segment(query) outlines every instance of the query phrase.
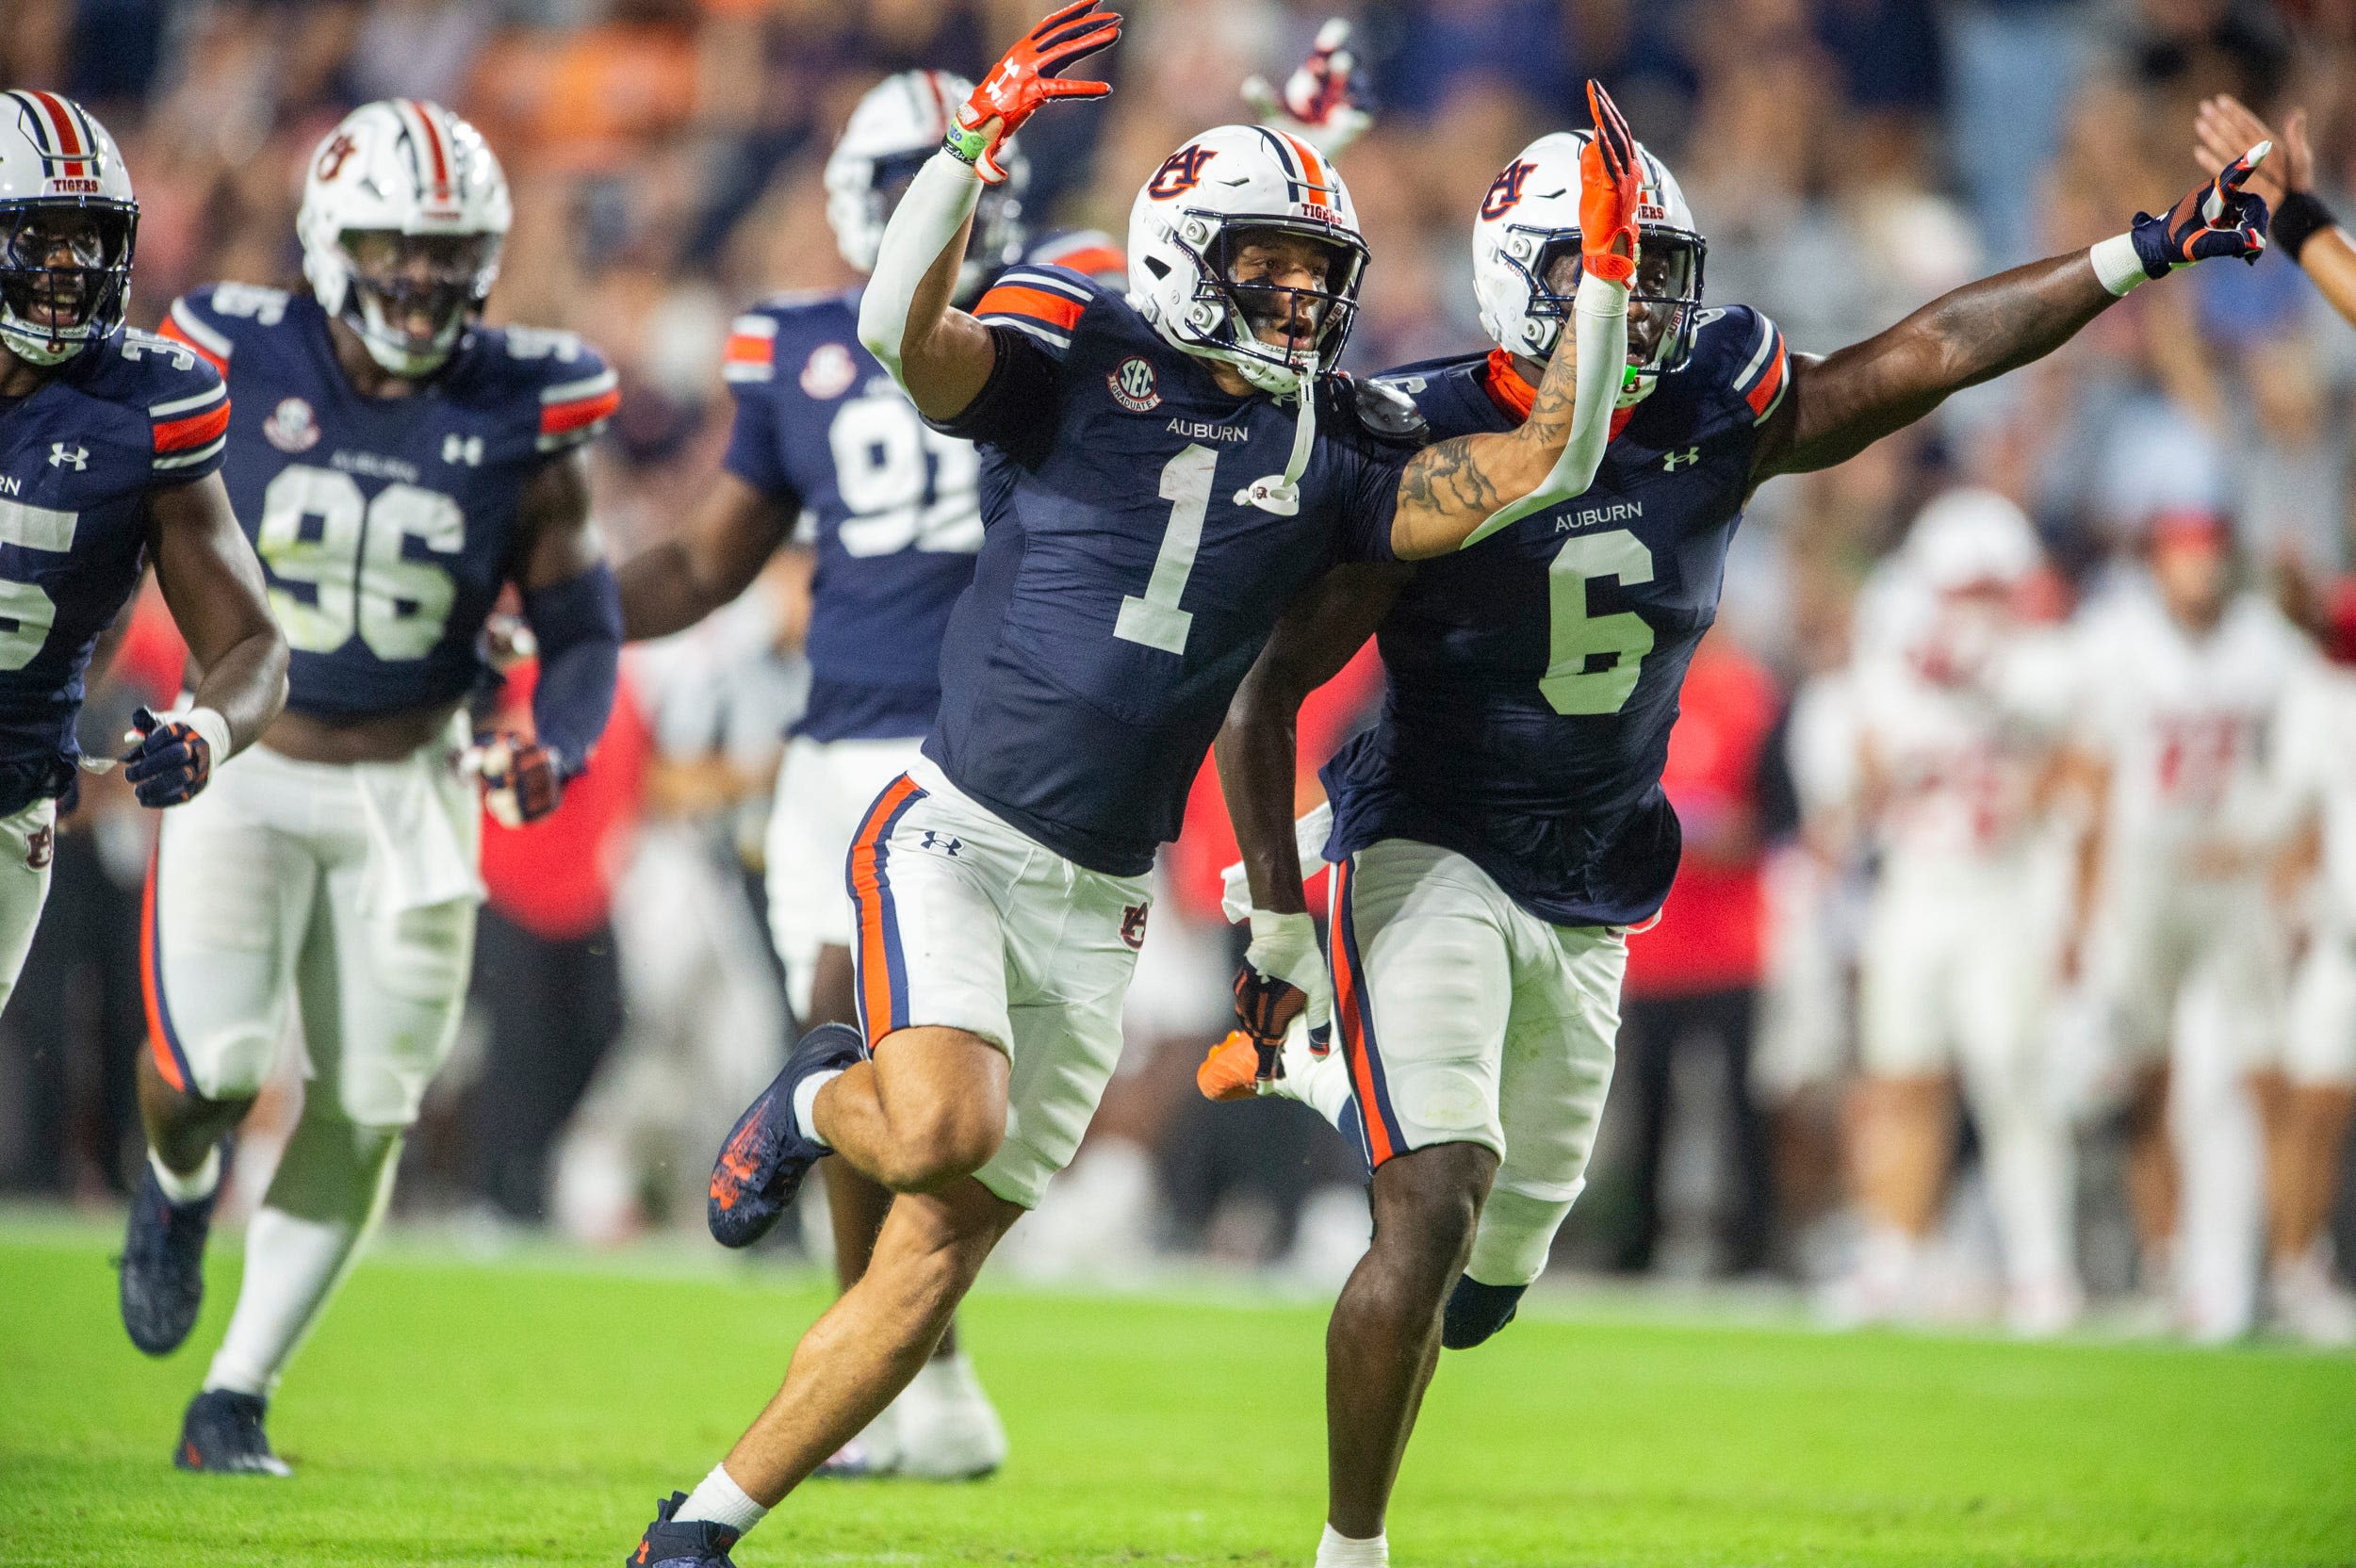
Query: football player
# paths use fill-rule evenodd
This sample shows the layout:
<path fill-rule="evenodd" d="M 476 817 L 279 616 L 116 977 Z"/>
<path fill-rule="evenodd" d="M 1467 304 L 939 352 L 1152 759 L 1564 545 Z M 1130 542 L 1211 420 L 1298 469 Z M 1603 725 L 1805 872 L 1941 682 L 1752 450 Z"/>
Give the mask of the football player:
<path fill-rule="evenodd" d="M 218 374 L 190 352 L 124 326 L 139 211 L 123 157 L 107 131 L 75 102 L 49 92 L 11 90 L 0 95 L 0 1008 L 5 1008 L 30 947 L 50 884 L 56 818 L 74 798 L 80 753 L 74 732 L 91 655 L 151 562 L 198 672 L 189 702 L 161 718 L 140 710 L 126 775 L 144 806 L 180 806 L 205 790 L 212 771 L 267 728 L 285 701 L 287 651 L 264 600 L 260 567 L 237 527 L 218 471 L 231 406 Z"/>
<path fill-rule="evenodd" d="M 2325 298 L 2350 324 L 2356 324 L 2356 240 L 2314 193 L 2315 155 L 2307 138 L 2307 112 L 2297 108 L 2285 120 L 2282 160 L 2253 175 L 2250 188 L 2273 208 L 2271 235 L 2285 255 L 2301 267 Z M 2275 139 L 2266 123 L 2231 95 L 2204 100 L 2198 114 L 2196 156 L 2213 173 L 2235 155 L 2227 143 L 2238 136 L 2249 141 Z"/>
<path fill-rule="evenodd" d="M 2132 585 L 2085 612 L 2080 642 L 2082 717 L 2073 736 L 2078 765 L 2099 808 L 2085 879 L 2094 894 L 2083 903 L 2094 917 L 2071 945 L 2091 955 L 2131 1070 L 2129 1195 L 2142 1241 L 2146 1280 L 2173 1298 L 2179 1323 L 2198 1339 L 2232 1338 L 2247 1326 L 2239 1291 L 2219 1288 L 2178 1252 L 2178 1156 L 2167 1119 L 2179 1001 L 2187 984 L 2203 978 L 2221 988 L 2239 1050 L 2252 1066 L 2281 1061 L 2288 974 L 2285 923 L 2273 874 L 2282 852 L 2282 826 L 2268 755 L 2270 724 L 2316 655 L 2304 637 L 2262 592 L 2236 586 L 2235 548 L 2227 519 L 2207 512 L 2175 512 L 2153 520 L 2145 547 L 2151 586 Z"/>
<path fill-rule="evenodd" d="M 2243 189 L 2260 148 L 2169 209 L 2101 244 L 1968 285 L 1876 336 L 1822 358 L 1791 353 L 1775 324 L 1748 307 L 1702 308 L 1703 239 L 1667 167 L 1641 150 L 1641 225 L 1619 409 L 1594 488 L 1525 525 L 1413 572 L 1379 565 L 1337 572 L 1287 615 L 1239 693 L 1220 740 L 1221 776 L 1246 856 L 1256 948 L 1280 927 L 1310 941 L 1292 811 L 1297 705 L 1377 631 L 1389 679 L 1382 718 L 1330 763 L 1333 1004 L 1344 1049 L 1322 1055 L 1265 1000 L 1287 977 L 1254 962 L 1237 979 L 1241 1031 L 1205 1061 L 1198 1079 L 1215 1099 L 1275 1087 L 1351 1126 L 1373 1169 L 1374 1239 L 1338 1301 L 1328 1341 L 1330 1510 L 1320 1565 L 1387 1561 L 1384 1514 L 1397 1468 L 1439 1348 L 1477 1346 L 1510 1321 L 1579 1189 L 1612 1067 L 1626 929 L 1658 912 L 1678 859 L 1678 825 L 1659 783 L 1685 663 L 1715 612 L 1729 539 L 1751 491 L 1767 477 L 1836 465 L 1972 385 L 2048 354 L 2135 286 L 2207 256 L 2255 257 L 2263 248 L 2264 205 Z M 1542 390 L 1595 236 L 1581 206 L 1597 175 L 1592 137 L 1542 137 L 1503 170 L 1482 199 L 1473 232 L 1476 292 L 1496 351 L 1389 375 L 1441 437 L 1513 429 Z"/>
<path fill-rule="evenodd" d="M 301 1118 L 250 1230 L 238 1303 L 173 1452 L 182 1468 L 285 1475 L 263 1430 L 266 1405 L 288 1359 L 345 1273 L 386 1200 L 403 1135 L 452 1040 L 470 972 L 481 809 L 515 824 L 551 811 L 603 729 L 615 687 L 620 625 L 614 578 L 589 514 L 586 446 L 617 406 L 614 372 L 570 334 L 480 325 L 511 216 L 500 166 L 474 128 L 437 105 L 398 98 L 355 108 L 310 157 L 298 223 L 307 290 L 219 284 L 173 302 L 166 334 L 229 380 L 237 395 L 223 469 L 232 502 L 268 573 L 270 601 L 293 649 L 288 710 L 257 748 L 161 833 L 147 882 L 144 975 L 151 1040 L 139 1085 L 151 1152 L 132 1210 L 120 1288 L 124 1324 L 142 1351 L 163 1356 L 186 1339 L 201 1306 L 203 1251 L 230 1135 L 268 1077 L 291 1006 L 300 1014 L 308 1077 Z M 462 703 L 483 669 L 478 642 L 495 600 L 513 582 L 541 654 L 530 734 L 491 734 L 470 748 Z"/>
<path fill-rule="evenodd" d="M 632 1561 L 706 1568 L 909 1381 L 990 1250 L 1072 1154 L 1121 1050 L 1120 1008 L 1147 924 L 1153 852 L 1176 833 L 1187 792 L 1232 694 L 1286 600 L 1336 560 L 1425 556 L 1459 544 L 1579 466 L 1573 404 L 1584 404 L 1592 452 L 1623 351 L 1585 356 L 1610 372 L 1580 390 L 1572 353 L 1555 358 L 1526 425 L 1424 449 L 1399 400 L 1359 394 L 1328 373 L 1347 336 L 1366 253 L 1341 178 L 1307 143 L 1272 129 L 1227 125 L 1193 139 L 1154 170 L 1132 207 L 1127 298 L 1065 268 L 1014 267 L 967 313 L 951 305 L 980 190 L 1004 180 L 1003 143 L 1046 101 L 1110 90 L 1055 73 L 1114 41 L 1120 19 L 1079 2 L 1045 20 L 978 87 L 892 215 L 859 315 L 859 336 L 932 422 L 979 445 L 985 543 L 945 634 L 941 710 L 919 762 L 870 806 L 848 856 L 860 1028 L 813 1029 L 730 1137 L 714 1175 L 716 1233 L 745 1240 L 773 1221 L 812 1163 L 832 1151 L 896 1193 L 866 1275 L 805 1335 L 777 1398 L 695 1492 L 663 1500 Z M 1591 312 L 1607 345 L 1626 306 Z"/>
<path fill-rule="evenodd" d="M 1861 649 L 1856 681 L 1859 803 L 1880 852 L 1860 956 L 1861 1058 L 1856 1167 L 1870 1227 L 1859 1266 L 1835 1298 L 1835 1317 L 1850 1324 L 1906 1316 L 1919 1304 L 1919 1247 L 1934 1228 L 1950 1157 L 1954 1086 L 1961 1085 L 1979 1128 L 2008 1288 L 2006 1317 L 2017 1333 L 2047 1336 L 2070 1327 L 2081 1305 L 2070 1228 L 2070 1143 L 2041 1054 L 2069 887 L 2069 840 L 2056 814 L 2069 685 L 2056 644 L 2021 614 L 2021 596 L 2042 557 L 2031 522 L 2011 501 L 1987 491 L 1955 490 L 1925 508 L 1891 566 L 1930 600 L 1927 612 L 1896 647 Z"/>
<path fill-rule="evenodd" d="M 851 911 L 841 871 L 860 814 L 881 789 L 913 763 L 940 702 L 940 646 L 951 606 L 969 582 L 983 532 L 973 444 L 932 430 L 857 335 L 859 289 L 849 291 L 768 301 L 735 321 L 723 371 L 738 409 L 724 469 L 679 535 L 626 562 L 619 573 L 626 635 L 639 639 L 676 632 L 743 593 L 808 513 L 816 557 L 807 647 L 812 688 L 780 769 L 767 839 L 767 916 L 802 1024 L 854 1021 Z M 891 206 L 941 140 L 973 85 L 945 72 L 913 69 L 884 79 L 857 105 L 825 168 L 828 220 L 843 260 L 863 275 L 874 268 Z M 987 1473 L 1004 1462 L 1004 1430 L 957 1344 L 953 1323 L 936 1353 L 892 1408 L 824 1468 L 827 1474 L 898 1473 L 948 1480 Z M 965 305 L 1028 249 L 1020 199 L 1028 169 L 1009 146 L 1007 181 L 985 195 L 957 291 Z M 839 1278 L 846 1290 L 863 1274 L 891 1193 L 838 1161 L 826 1174 Z M 1110 278 L 1122 260 L 1102 237 L 1082 233 L 1039 245 L 1029 258 Z"/>

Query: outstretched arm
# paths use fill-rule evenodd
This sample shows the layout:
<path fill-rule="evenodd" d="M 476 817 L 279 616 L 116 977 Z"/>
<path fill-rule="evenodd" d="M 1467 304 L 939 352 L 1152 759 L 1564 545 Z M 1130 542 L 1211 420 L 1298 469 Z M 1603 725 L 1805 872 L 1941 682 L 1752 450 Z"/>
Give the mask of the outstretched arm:
<path fill-rule="evenodd" d="M 2033 263 L 1961 287 L 1933 302 L 1878 335 L 1822 357 L 1793 355 L 1789 391 L 1760 439 L 1754 458 L 1753 480 L 1833 466 L 1931 412 L 1951 394 L 2034 362 L 2053 351 L 2138 283 L 2210 256 L 2232 255 L 2253 261 L 2265 247 L 2266 204 L 2243 188 L 2266 149 L 2261 145 L 2158 218 L 2138 214 L 2130 232 L 2083 252 Z"/>
<path fill-rule="evenodd" d="M 1093 0 L 1076 0 L 1044 20 L 1006 54 L 957 112 L 942 150 L 923 166 L 888 222 L 859 312 L 859 335 L 927 418 L 946 420 L 965 412 L 981 393 L 996 364 L 996 348 L 989 327 L 951 304 L 981 187 L 1006 179 L 996 160 L 999 148 L 1034 111 L 1055 97 L 1104 97 L 1110 90 L 1103 82 L 1065 81 L 1053 73 L 1107 46 L 1119 36 L 1120 17 L 1092 9 Z"/>
<path fill-rule="evenodd" d="M 2273 236 L 2287 256 L 2298 262 L 2332 307 L 2352 324 L 2356 324 L 2356 240 L 2313 193 L 2314 154 L 2307 138 L 2307 112 L 2295 108 L 2284 121 L 2281 160 L 2253 177 L 2251 186 L 2274 209 Z M 2242 147 L 2276 139 L 2266 124 L 2232 96 L 2218 96 L 2201 104 L 2197 122 L 2197 155 L 2204 169 L 2214 173 L 2226 166 Z"/>

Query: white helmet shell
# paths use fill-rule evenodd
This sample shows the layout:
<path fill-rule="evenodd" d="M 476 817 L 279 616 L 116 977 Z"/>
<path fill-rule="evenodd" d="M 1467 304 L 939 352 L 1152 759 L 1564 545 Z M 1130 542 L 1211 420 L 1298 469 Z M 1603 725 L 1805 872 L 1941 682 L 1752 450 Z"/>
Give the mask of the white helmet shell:
<path fill-rule="evenodd" d="M 824 169 L 827 218 L 843 259 L 862 276 L 873 271 L 891 210 L 890 191 L 941 146 L 956 110 L 973 92 L 973 85 L 958 75 L 940 70 L 908 70 L 885 78 L 859 100 Z M 976 210 L 973 240 L 960 272 L 959 298 L 969 297 L 994 274 L 1021 259 L 1026 240 L 1020 200 L 1030 172 L 1013 139 L 1009 139 L 995 155 L 1009 178 L 985 190 Z"/>
<path fill-rule="evenodd" d="M 1196 136 L 1167 159 L 1139 190 L 1130 217 L 1127 249 L 1131 302 L 1174 348 L 1232 366 L 1255 386 L 1281 397 L 1295 393 L 1304 376 L 1333 368 L 1347 339 L 1367 255 L 1347 187 L 1337 170 L 1301 139 L 1280 129 L 1227 124 Z M 1227 234 L 1247 228 L 1275 228 L 1299 234 L 1334 249 L 1335 264 L 1325 291 L 1328 302 L 1313 350 L 1308 355 L 1259 340 L 1245 317 L 1238 297 L 1214 260 Z"/>
<path fill-rule="evenodd" d="M 44 366 L 61 363 L 121 327 L 127 305 L 138 211 L 127 170 L 111 135 L 79 105 L 56 93 L 18 90 L 0 94 L 0 343 L 27 363 Z M 52 267 L 49 254 L 19 253 L 18 238 L 33 214 L 57 208 L 87 214 L 93 220 L 88 255 L 77 253 L 71 268 Z M 78 322 L 36 321 L 22 312 L 37 277 L 62 271 L 78 277 L 85 306 Z"/>
<path fill-rule="evenodd" d="M 1949 491 L 1925 505 L 1910 529 L 1904 547 L 1905 566 L 1924 587 L 1942 595 L 1984 586 L 2018 584 L 2037 569 L 2042 553 L 2033 524 L 2019 505 L 1994 491 L 1968 486 Z"/>
<path fill-rule="evenodd" d="M 401 97 L 364 105 L 351 112 L 321 142 L 309 161 L 297 226 L 306 276 L 322 309 L 352 323 L 379 365 L 399 375 L 424 375 L 437 368 L 455 348 L 466 321 L 486 298 L 498 275 L 500 247 L 513 220 L 512 198 L 499 162 L 474 126 L 435 103 Z M 367 290 L 355 286 L 355 269 L 343 237 L 355 231 L 387 232 L 406 237 L 488 237 L 461 306 L 451 311 L 430 345 L 418 346 L 386 321 Z"/>
<path fill-rule="evenodd" d="M 1510 352 L 1544 361 L 1553 352 L 1569 312 L 1569 293 L 1551 290 L 1545 282 L 1548 246 L 1576 245 L 1579 227 L 1581 154 L 1591 133 L 1558 132 L 1540 137 L 1510 162 L 1485 192 L 1473 227 L 1474 282 L 1481 324 L 1494 341 Z M 1692 249 L 1692 265 L 1661 304 L 1682 303 L 1681 320 L 1661 334 L 1648 363 L 1635 366 L 1636 375 L 1620 395 L 1623 407 L 1642 398 L 1650 388 L 1652 376 L 1678 368 L 1689 351 L 1700 293 L 1702 241 L 1680 187 L 1664 163 L 1638 143 L 1640 251 L 1672 244 Z M 1635 299 L 1652 299 L 1640 273 Z"/>

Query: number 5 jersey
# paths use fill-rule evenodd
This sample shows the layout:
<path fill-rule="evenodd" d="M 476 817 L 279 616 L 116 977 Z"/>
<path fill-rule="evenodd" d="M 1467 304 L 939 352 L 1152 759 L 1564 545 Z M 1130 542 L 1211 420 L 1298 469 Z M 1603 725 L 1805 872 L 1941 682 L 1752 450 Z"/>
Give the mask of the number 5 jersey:
<path fill-rule="evenodd" d="M 1651 918 L 1663 902 L 1677 866 L 1681 832 L 1660 783 L 1685 670 L 1718 606 L 1727 548 L 1748 495 L 1758 435 L 1782 397 L 1789 365 L 1781 334 L 1763 316 L 1739 306 L 1704 313 L 1692 358 L 1624 417 L 1589 491 L 1454 554 L 1421 564 L 1377 632 L 1388 678 L 1380 723 L 1349 743 L 1323 771 L 1336 818 L 1326 858 L 1338 861 L 1382 839 L 1399 837 L 1452 850 L 1475 861 L 1524 909 L 1556 926 L 1627 925 Z M 1378 380 L 1414 399 L 1436 440 L 1514 428 L 1527 416 L 1532 390 L 1501 351 L 1402 368 Z"/>
<path fill-rule="evenodd" d="M 173 303 L 162 332 L 212 364 L 231 383 L 236 399 L 222 470 L 236 514 L 266 568 L 271 607 L 291 648 L 289 709 L 334 722 L 456 702 L 479 674 L 478 635 L 504 583 L 518 570 L 516 515 L 525 485 L 545 462 L 593 438 L 619 405 L 614 371 L 572 334 L 519 328 L 473 328 L 442 371 L 407 396 L 381 399 L 361 394 L 338 364 L 326 315 L 309 295 L 225 283 L 193 292 Z"/>

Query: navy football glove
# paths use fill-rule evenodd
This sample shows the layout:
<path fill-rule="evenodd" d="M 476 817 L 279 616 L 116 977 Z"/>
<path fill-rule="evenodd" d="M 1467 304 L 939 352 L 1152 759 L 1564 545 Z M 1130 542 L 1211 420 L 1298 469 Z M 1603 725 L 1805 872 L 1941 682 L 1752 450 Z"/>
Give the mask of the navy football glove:
<path fill-rule="evenodd" d="M 486 809 L 505 827 L 515 828 L 548 816 L 559 807 L 567 773 L 559 754 L 514 732 L 482 734 L 461 760 L 464 769 L 481 778 Z"/>
<path fill-rule="evenodd" d="M 124 754 L 125 779 L 134 785 L 137 798 L 143 807 L 165 808 L 185 803 L 202 791 L 208 781 L 213 761 L 214 743 L 188 719 L 163 720 L 143 706 L 134 711 L 132 730 L 123 737 L 133 748 Z"/>
<path fill-rule="evenodd" d="M 2268 210 L 2265 200 L 2246 188 L 2252 173 L 2271 150 L 2271 143 L 2263 142 L 2222 169 L 2213 180 L 2188 193 L 2164 215 L 2137 214 L 2130 231 L 2135 252 L 2148 277 L 2157 279 L 2175 270 L 2213 257 L 2237 257 L 2253 266 L 2266 248 Z"/>

